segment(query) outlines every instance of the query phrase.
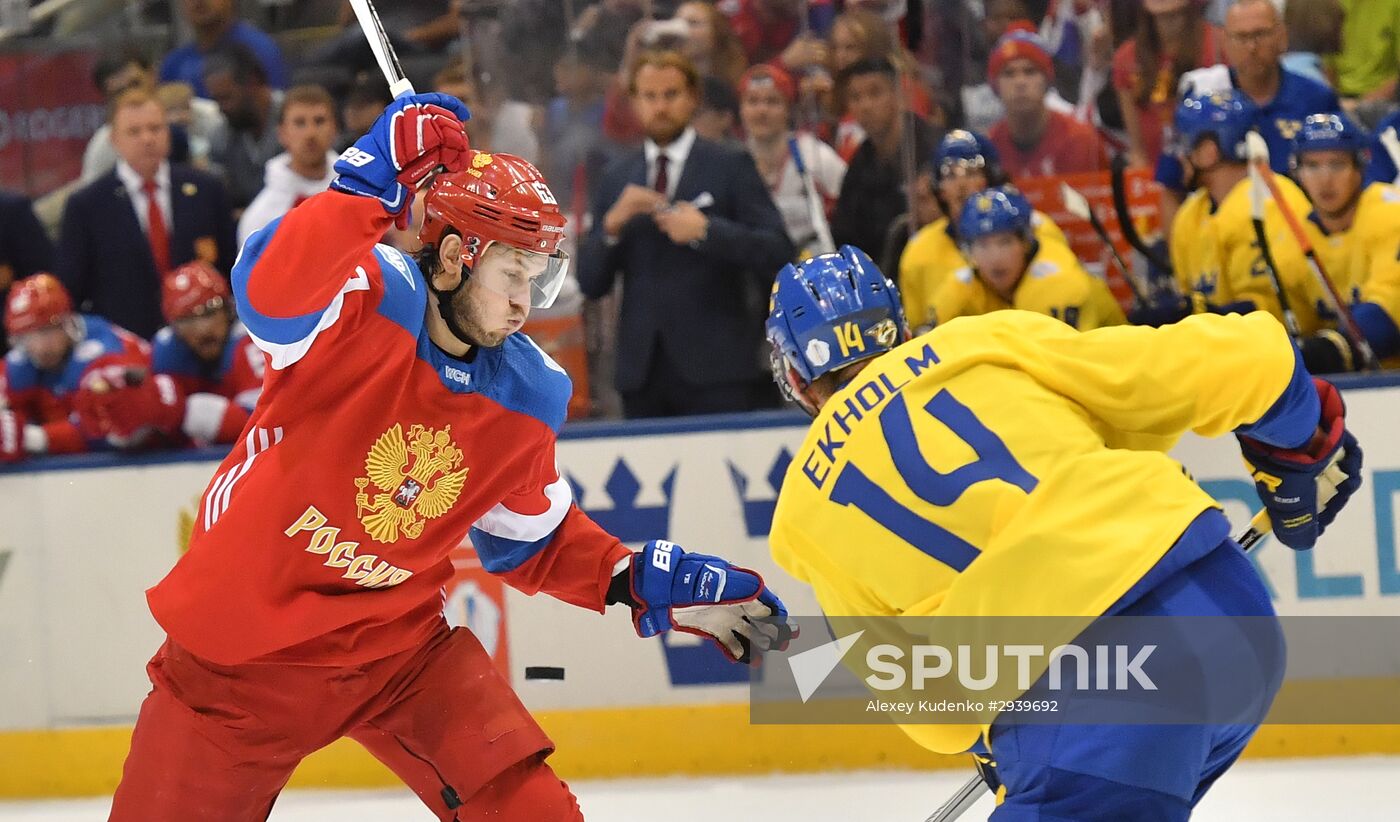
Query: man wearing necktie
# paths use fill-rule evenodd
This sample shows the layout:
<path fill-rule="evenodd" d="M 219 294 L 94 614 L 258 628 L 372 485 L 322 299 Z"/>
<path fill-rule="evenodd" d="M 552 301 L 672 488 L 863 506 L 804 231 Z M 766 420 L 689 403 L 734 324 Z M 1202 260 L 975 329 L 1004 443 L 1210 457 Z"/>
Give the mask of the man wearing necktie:
<path fill-rule="evenodd" d="M 585 295 L 594 299 L 609 294 L 620 275 L 624 283 L 617 340 L 616 386 L 628 418 L 741 411 L 757 407 L 770 392 L 760 368 L 761 318 L 753 306 L 766 302 L 775 270 L 791 258 L 793 250 L 780 215 L 747 152 L 700 138 L 690 123 L 699 102 L 699 76 L 689 59 L 675 52 L 648 52 L 639 58 L 630 77 L 632 103 L 647 135 L 641 150 L 618 159 L 594 186 L 592 231 L 581 241 L 578 279 Z"/>
<path fill-rule="evenodd" d="M 233 227 L 222 184 L 210 175 L 169 162 L 170 134 L 164 110 L 147 89 L 133 89 L 119 95 L 112 103 L 109 116 L 113 144 L 119 156 L 115 169 L 72 194 L 65 209 L 55 269 L 80 309 L 103 316 L 147 339 L 163 324 L 160 309 L 161 282 L 164 275 L 179 265 L 199 258 L 227 274 L 235 254 Z"/>

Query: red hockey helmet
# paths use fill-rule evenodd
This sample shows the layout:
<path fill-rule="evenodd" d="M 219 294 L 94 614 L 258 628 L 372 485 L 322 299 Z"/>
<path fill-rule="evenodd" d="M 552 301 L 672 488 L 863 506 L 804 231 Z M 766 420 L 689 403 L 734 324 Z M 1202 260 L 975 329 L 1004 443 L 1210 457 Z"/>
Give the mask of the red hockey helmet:
<path fill-rule="evenodd" d="M 466 170 L 440 174 L 432 182 L 424 199 L 425 217 L 418 239 L 427 246 L 436 246 L 450 228 L 461 234 L 463 265 L 470 271 L 492 242 L 499 242 L 529 255 L 531 275 L 529 293 L 531 307 L 546 308 L 552 304 L 567 275 L 569 256 L 559 248 L 566 220 L 538 168 L 518 156 L 470 150 Z"/>
<path fill-rule="evenodd" d="M 188 317 L 199 316 L 224 307 L 229 303 L 230 292 L 227 282 L 215 269 L 206 262 L 195 260 L 178 267 L 164 278 L 162 289 L 162 312 L 167 322 L 172 324 Z"/>
<path fill-rule="evenodd" d="M 15 283 L 9 293 L 4 316 L 4 324 L 7 334 L 12 338 L 33 331 L 59 324 L 73 312 L 72 299 L 58 278 L 46 272 L 40 272 Z"/>

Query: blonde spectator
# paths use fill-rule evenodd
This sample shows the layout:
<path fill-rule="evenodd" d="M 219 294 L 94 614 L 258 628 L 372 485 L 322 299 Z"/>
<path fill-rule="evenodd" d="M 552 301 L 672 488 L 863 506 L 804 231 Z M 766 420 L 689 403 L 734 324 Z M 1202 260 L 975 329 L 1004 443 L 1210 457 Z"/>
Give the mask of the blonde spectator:
<path fill-rule="evenodd" d="M 728 19 L 712 3 L 701 0 L 692 0 L 678 5 L 673 19 L 686 22 L 689 34 L 681 44 L 681 51 L 689 57 L 701 75 L 720 77 L 732 85 L 737 83 L 748 64 L 742 44 L 731 27 Z"/>

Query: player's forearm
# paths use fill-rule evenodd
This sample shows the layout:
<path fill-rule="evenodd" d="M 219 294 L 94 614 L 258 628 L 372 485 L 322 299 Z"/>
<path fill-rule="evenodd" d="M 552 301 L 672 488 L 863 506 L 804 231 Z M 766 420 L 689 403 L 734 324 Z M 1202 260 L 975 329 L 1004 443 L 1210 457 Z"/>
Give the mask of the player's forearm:
<path fill-rule="evenodd" d="M 250 237 L 233 272 L 236 294 L 246 294 L 247 306 L 239 305 L 240 311 L 250 307 L 255 315 L 273 318 L 297 317 L 323 309 L 355 273 L 354 269 L 381 238 L 394 219 L 377 199 L 328 190 L 307 200 L 275 224 L 259 230 Z"/>
<path fill-rule="evenodd" d="M 613 536 L 605 531 L 574 505 L 555 531 L 547 544 L 535 555 L 500 575 L 508 584 L 528 595 L 543 593 L 570 604 L 600 612 L 604 611 L 608 602 L 608 591 L 619 563 L 630 557 L 632 552 Z"/>

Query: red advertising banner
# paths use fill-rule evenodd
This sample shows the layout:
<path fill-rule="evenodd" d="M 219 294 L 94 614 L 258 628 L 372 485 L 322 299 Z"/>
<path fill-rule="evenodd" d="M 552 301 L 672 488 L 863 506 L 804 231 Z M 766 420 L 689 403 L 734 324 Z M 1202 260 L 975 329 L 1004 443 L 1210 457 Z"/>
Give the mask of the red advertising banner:
<path fill-rule="evenodd" d="M 91 80 L 96 53 L 90 50 L 56 51 L 0 53 L 0 187 L 36 198 L 80 177 L 83 152 L 90 137 L 105 122 L 105 103 Z"/>
<path fill-rule="evenodd" d="M 1132 295 L 1109 251 L 1089 223 L 1067 212 L 1061 193 L 1061 183 L 1066 183 L 1085 197 L 1124 260 L 1135 269 L 1134 274 L 1141 283 L 1146 275 L 1146 263 L 1135 255 L 1123 236 L 1113 204 L 1109 172 L 1093 172 L 1080 174 L 1026 178 L 1017 181 L 1017 186 L 1037 209 L 1049 215 L 1063 230 L 1074 253 L 1093 272 L 1103 272 L 1113 292 L 1125 309 L 1131 305 Z M 1130 169 L 1124 177 L 1129 209 L 1140 237 L 1151 238 L 1161 234 L 1160 189 L 1148 169 Z"/>
<path fill-rule="evenodd" d="M 468 627 L 481 643 L 502 674 L 509 679 L 510 669 L 505 588 L 503 581 L 485 570 L 468 537 L 450 555 L 454 568 L 454 576 L 447 588 L 444 610 L 446 620 L 452 627 Z"/>

